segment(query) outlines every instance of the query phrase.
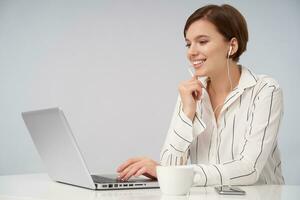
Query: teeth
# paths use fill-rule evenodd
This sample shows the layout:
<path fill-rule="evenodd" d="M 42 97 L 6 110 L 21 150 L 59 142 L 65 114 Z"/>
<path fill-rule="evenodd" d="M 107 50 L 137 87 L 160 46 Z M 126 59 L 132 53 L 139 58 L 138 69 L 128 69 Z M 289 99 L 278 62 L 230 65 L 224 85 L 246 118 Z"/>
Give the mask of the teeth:
<path fill-rule="evenodd" d="M 194 66 L 195 65 L 204 63 L 204 60 L 196 60 L 198 61 L 193 61 Z"/>

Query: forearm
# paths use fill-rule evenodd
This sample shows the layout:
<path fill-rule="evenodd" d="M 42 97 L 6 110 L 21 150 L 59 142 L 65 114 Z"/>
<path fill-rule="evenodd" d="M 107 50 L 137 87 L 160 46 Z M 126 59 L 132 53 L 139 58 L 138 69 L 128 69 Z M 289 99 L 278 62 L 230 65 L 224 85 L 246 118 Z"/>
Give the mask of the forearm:
<path fill-rule="evenodd" d="M 193 121 L 188 118 L 183 111 L 181 102 L 178 100 L 173 116 L 171 124 L 168 131 L 166 140 L 160 155 L 160 161 L 162 165 L 186 165 L 189 155 L 189 150 L 193 141 L 197 136 L 203 132 L 206 127 L 204 123 L 196 114 Z"/>

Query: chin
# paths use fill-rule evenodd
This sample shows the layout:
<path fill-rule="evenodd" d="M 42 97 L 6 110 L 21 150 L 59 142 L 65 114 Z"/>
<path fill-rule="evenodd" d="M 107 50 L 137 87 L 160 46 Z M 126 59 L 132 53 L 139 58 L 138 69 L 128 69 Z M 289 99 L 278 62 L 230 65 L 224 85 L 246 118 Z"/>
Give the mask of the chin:
<path fill-rule="evenodd" d="M 195 71 L 195 75 L 201 77 L 207 76 L 206 71 L 205 73 L 206 70 L 201 67 L 201 68 L 196 69 Z"/>

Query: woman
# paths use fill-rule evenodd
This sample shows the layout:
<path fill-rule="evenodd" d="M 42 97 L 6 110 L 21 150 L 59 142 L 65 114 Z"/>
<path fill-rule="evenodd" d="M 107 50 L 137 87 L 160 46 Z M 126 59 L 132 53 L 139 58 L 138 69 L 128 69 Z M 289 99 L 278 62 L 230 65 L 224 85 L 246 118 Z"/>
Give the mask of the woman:
<path fill-rule="evenodd" d="M 247 24 L 243 16 L 236 9 L 229 5 L 207 5 L 195 11 L 187 20 L 184 31 L 187 49 L 187 56 L 195 72 L 192 78 L 179 84 L 179 95 L 167 137 L 160 156 L 160 164 L 165 166 L 172 165 L 187 165 L 189 160 L 196 173 L 194 180 L 195 184 L 201 186 L 216 185 L 284 184 L 284 180 L 281 171 L 281 163 L 277 141 L 278 131 L 283 112 L 283 103 L 282 90 L 274 79 L 263 75 L 256 75 L 245 67 L 238 65 L 239 58 L 246 49 L 248 38 Z M 151 178 L 156 178 L 156 167 L 158 163 L 148 158 L 131 158 L 118 168 L 119 179 L 126 180 L 133 176 L 145 175 Z"/>

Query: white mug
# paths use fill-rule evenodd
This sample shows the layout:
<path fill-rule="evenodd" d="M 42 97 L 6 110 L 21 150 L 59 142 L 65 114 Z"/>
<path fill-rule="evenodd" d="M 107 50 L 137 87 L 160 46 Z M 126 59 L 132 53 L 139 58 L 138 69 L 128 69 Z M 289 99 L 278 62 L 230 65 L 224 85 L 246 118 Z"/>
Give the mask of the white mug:
<path fill-rule="evenodd" d="M 157 172 L 157 177 L 159 184 L 161 190 L 163 194 L 168 195 L 184 195 L 188 193 L 193 183 L 194 175 L 194 171 L 192 166 L 157 166 L 156 170 Z"/>

